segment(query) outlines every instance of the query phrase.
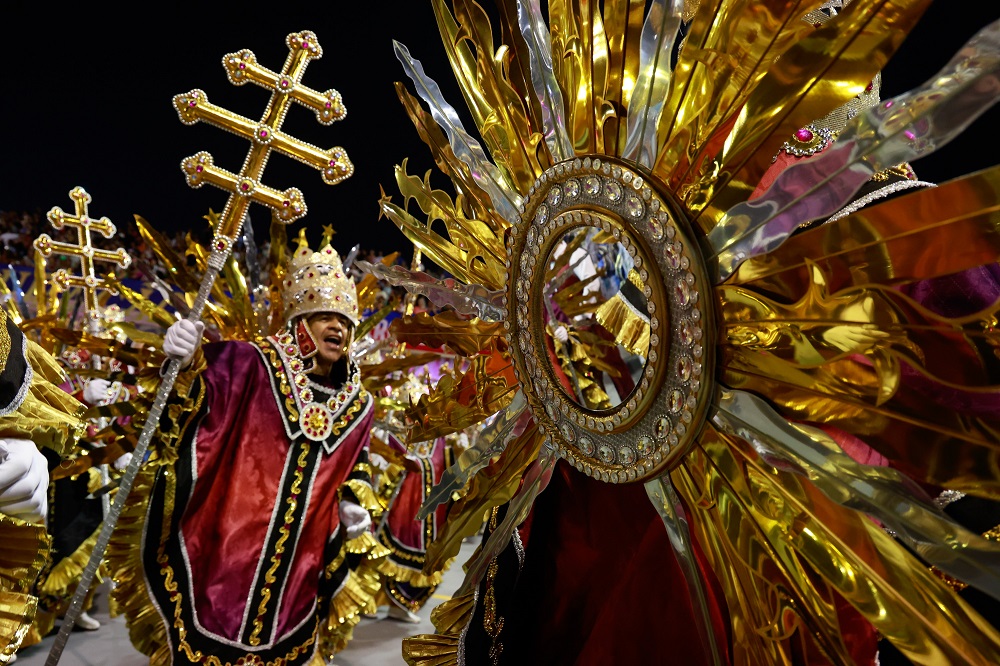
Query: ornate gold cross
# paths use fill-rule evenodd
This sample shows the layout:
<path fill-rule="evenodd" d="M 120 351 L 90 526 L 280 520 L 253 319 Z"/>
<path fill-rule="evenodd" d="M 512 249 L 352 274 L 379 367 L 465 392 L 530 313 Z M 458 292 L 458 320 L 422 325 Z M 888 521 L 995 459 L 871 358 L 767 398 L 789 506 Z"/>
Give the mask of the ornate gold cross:
<path fill-rule="evenodd" d="M 128 268 L 132 261 L 130 256 L 124 248 L 110 251 L 93 246 L 91 231 L 96 232 L 109 239 L 118 231 L 115 226 L 106 216 L 96 220 L 88 215 L 88 205 L 93 199 L 82 187 L 74 187 L 68 195 L 75 203 L 75 215 L 66 214 L 60 207 L 54 207 L 47 213 L 47 218 L 54 229 L 75 228 L 77 235 L 77 244 L 56 241 L 43 232 L 35 241 L 33 245 L 42 264 L 53 254 L 79 257 L 81 270 L 79 275 L 72 274 L 65 269 L 58 269 L 52 276 L 51 280 L 63 290 L 73 287 L 82 288 L 84 295 L 84 304 L 89 332 L 95 334 L 99 328 L 100 312 L 98 301 L 98 290 L 103 289 L 118 293 L 96 274 L 95 261 L 116 263 L 122 269 Z"/>
<path fill-rule="evenodd" d="M 203 151 L 183 160 L 182 169 L 190 186 L 197 188 L 206 182 L 231 193 L 215 232 L 212 252 L 224 259 L 240 231 L 250 201 L 272 208 L 279 220 L 287 224 L 305 215 L 307 210 L 300 190 L 294 187 L 281 192 L 260 183 L 260 177 L 272 150 L 279 152 L 320 170 L 326 184 L 336 184 L 353 174 L 354 168 L 343 148 L 336 147 L 324 150 L 283 133 L 280 127 L 292 102 L 296 102 L 316 112 L 318 122 L 327 125 L 346 116 L 346 110 L 336 89 L 318 92 L 302 85 L 300 81 L 309 60 L 321 58 L 323 52 L 311 30 L 287 35 L 289 54 L 280 73 L 273 72 L 259 65 L 253 52 L 246 49 L 224 56 L 223 61 L 229 81 L 237 86 L 250 82 L 273 91 L 262 119 L 256 122 L 209 103 L 207 95 L 199 88 L 174 97 L 173 102 L 182 122 L 191 125 L 201 120 L 250 140 L 251 148 L 238 175 L 214 165 L 212 155 Z"/>

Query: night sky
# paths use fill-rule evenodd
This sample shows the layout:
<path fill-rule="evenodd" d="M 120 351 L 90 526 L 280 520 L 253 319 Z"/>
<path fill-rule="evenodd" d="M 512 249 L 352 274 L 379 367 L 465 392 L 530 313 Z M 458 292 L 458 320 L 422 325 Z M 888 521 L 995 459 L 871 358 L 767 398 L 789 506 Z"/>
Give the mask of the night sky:
<path fill-rule="evenodd" d="M 221 62 L 223 54 L 247 48 L 269 69 L 279 71 L 287 54 L 285 36 L 304 29 L 315 32 L 325 55 L 308 66 L 302 83 L 317 90 L 338 89 L 349 112 L 344 120 L 329 126 L 318 125 L 313 114 L 297 106 L 290 111 L 282 130 L 321 147 L 343 146 L 356 166 L 356 175 L 336 186 L 324 186 L 317 171 L 281 155 L 272 154 L 262 181 L 280 190 L 297 185 L 303 192 L 310 212 L 302 222 L 312 231 L 332 223 L 338 231 L 334 244 L 343 255 L 353 244 L 409 254 L 409 243 L 388 219 L 378 220 L 379 185 L 400 200 L 393 178 L 393 166 L 409 157 L 409 173 L 421 175 L 434 164 L 396 97 L 393 82 L 406 79 L 392 49 L 392 39 L 401 41 L 443 88 L 448 101 L 465 112 L 440 43 L 430 3 L 417 1 L 349 2 L 339 1 L 305 8 L 293 2 L 267 5 L 232 4 L 233 10 L 199 10 L 186 13 L 149 4 L 131 14 L 93 9 L 83 2 L 78 13 L 56 12 L 49 3 L 35 3 L 42 9 L 5 9 L 0 42 L 6 72 L 0 114 L 4 136 L 0 143 L 0 210 L 46 211 L 55 205 L 72 212 L 69 190 L 80 185 L 92 195 L 91 215 L 109 217 L 120 227 L 131 224 L 133 214 L 140 214 L 160 229 L 205 229 L 208 208 L 221 212 L 228 194 L 209 185 L 196 190 L 187 187 L 180 170 L 180 160 L 203 149 L 212 153 L 218 166 L 238 172 L 249 142 L 204 123 L 184 126 L 171 106 L 172 96 L 200 87 L 212 102 L 253 119 L 259 119 L 269 94 L 255 85 L 233 86 L 227 81 Z M 883 74 L 883 98 L 899 94 L 931 78 L 975 31 L 1000 16 L 1000 2 L 959 3 L 936 0 Z M 997 126 L 1000 114 L 996 106 L 955 142 L 915 165 L 919 177 L 939 182 L 994 164 Z M 250 207 L 258 237 L 265 232 L 270 214 L 257 205 Z M 466 129 L 475 127 L 465 113 Z"/>

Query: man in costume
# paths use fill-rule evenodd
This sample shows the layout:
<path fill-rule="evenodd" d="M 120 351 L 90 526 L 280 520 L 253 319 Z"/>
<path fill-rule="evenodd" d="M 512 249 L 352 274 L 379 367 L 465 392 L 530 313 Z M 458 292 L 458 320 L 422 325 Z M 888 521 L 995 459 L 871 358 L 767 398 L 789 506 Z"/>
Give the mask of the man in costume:
<path fill-rule="evenodd" d="M 344 647 L 362 611 L 372 610 L 371 593 L 351 570 L 348 557 L 375 545 L 369 531 L 375 500 L 370 484 L 368 453 L 373 400 L 359 382 L 359 371 L 348 352 L 358 315 L 356 288 L 331 245 L 312 251 L 301 236 L 281 285 L 286 326 L 260 342 L 226 341 L 199 346 L 204 325 L 181 320 L 167 330 L 162 348 L 168 356 L 183 359 L 184 371 L 177 384 L 177 400 L 160 423 L 162 440 L 149 474 L 138 479 L 109 554 L 118 586 L 114 594 L 128 620 L 133 643 L 156 664 L 205 660 L 209 663 L 319 664 Z"/>

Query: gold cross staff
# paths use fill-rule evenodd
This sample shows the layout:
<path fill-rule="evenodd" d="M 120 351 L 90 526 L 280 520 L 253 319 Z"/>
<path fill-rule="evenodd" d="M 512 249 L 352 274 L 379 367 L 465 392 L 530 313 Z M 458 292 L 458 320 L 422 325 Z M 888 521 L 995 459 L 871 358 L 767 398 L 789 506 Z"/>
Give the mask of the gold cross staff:
<path fill-rule="evenodd" d="M 305 31 L 290 35 L 285 39 L 290 51 L 280 74 L 259 65 L 253 52 L 245 49 L 225 56 L 223 61 L 229 81 L 238 86 L 250 82 L 273 91 L 261 121 L 256 122 L 210 103 L 205 93 L 198 89 L 174 97 L 174 105 L 183 123 L 193 124 L 201 120 L 252 141 L 251 148 L 238 175 L 215 166 L 212 156 L 204 150 L 182 161 L 182 169 L 190 186 L 197 188 L 206 182 L 232 193 L 224 210 L 213 241 L 213 252 L 226 251 L 238 234 L 248 205 L 252 200 L 272 209 L 279 220 L 287 224 L 305 215 L 307 208 L 298 188 L 290 188 L 282 192 L 261 184 L 259 179 L 271 152 L 276 151 L 320 170 L 325 184 L 336 184 L 353 174 L 354 168 L 342 147 L 324 150 L 281 132 L 280 127 L 292 102 L 296 102 L 316 112 L 318 121 L 325 125 L 346 117 L 346 111 L 339 93 L 332 89 L 321 93 L 301 85 L 300 80 L 310 59 L 322 57 L 322 50 L 312 32 Z"/>
<path fill-rule="evenodd" d="M 122 269 L 128 268 L 133 260 L 123 247 L 110 252 L 93 246 L 91 231 L 96 232 L 108 239 L 113 238 L 117 231 L 115 225 L 106 217 L 95 219 L 89 216 L 88 205 L 93 199 L 82 187 L 75 187 L 68 194 L 75 203 L 75 215 L 66 214 L 60 207 L 53 207 L 46 216 L 55 231 L 69 227 L 77 231 L 77 244 L 56 241 L 43 232 L 34 242 L 33 246 L 43 262 L 53 254 L 79 257 L 81 270 L 79 275 L 70 274 L 66 269 L 58 269 L 51 279 L 64 290 L 70 287 L 80 287 L 84 294 L 84 305 L 88 323 L 88 332 L 95 334 L 99 326 L 100 312 L 97 293 L 100 288 L 117 293 L 106 284 L 105 278 L 97 276 L 95 266 L 96 261 L 114 263 Z"/>

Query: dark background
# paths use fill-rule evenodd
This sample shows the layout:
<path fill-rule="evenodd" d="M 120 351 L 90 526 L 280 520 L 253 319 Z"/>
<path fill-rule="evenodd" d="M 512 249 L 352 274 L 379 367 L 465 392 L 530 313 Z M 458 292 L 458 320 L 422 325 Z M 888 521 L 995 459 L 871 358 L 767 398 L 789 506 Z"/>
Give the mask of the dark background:
<path fill-rule="evenodd" d="M 308 66 L 302 83 L 319 91 L 333 87 L 342 93 L 349 115 L 331 126 L 318 125 L 312 113 L 293 105 L 282 129 L 320 147 L 344 146 L 356 167 L 356 175 L 336 186 L 324 186 L 318 172 L 282 155 L 272 154 L 262 182 L 280 190 L 295 185 L 303 191 L 310 213 L 300 222 L 316 234 L 327 223 L 338 230 L 335 245 L 342 255 L 356 243 L 386 252 L 399 249 L 408 257 L 411 246 L 389 220 L 377 218 L 380 185 L 399 202 L 392 169 L 408 156 L 410 174 L 422 174 L 434 164 L 396 97 L 392 82 L 406 79 L 392 49 L 393 38 L 403 43 L 439 84 L 473 130 L 443 52 L 429 1 L 339 2 L 305 5 L 292 3 L 205 5 L 186 11 L 148 5 L 112 10 L 81 3 L 75 11 L 55 11 L 50 3 L 36 3 L 35 8 L 5 9 L 0 39 L 5 74 L 0 102 L 0 210 L 45 212 L 55 205 L 72 212 L 68 191 L 79 184 L 93 196 L 90 214 L 109 217 L 120 227 L 131 224 L 133 214 L 140 214 L 160 229 L 207 229 L 203 218 L 210 208 L 220 212 L 228 195 L 215 187 L 188 188 L 180 171 L 180 160 L 203 149 L 211 152 L 217 165 L 237 173 L 248 149 L 248 142 L 207 124 L 182 125 L 171 104 L 173 95 L 201 87 L 212 102 L 256 120 L 261 116 L 269 94 L 253 84 L 237 87 L 228 83 L 220 61 L 225 54 L 248 47 L 269 70 L 280 70 L 287 54 L 285 35 L 305 29 L 316 32 L 325 55 Z M 903 92 L 931 78 L 967 39 L 1000 14 L 1000 3 L 935 1 L 883 74 L 883 99 Z M 920 177 L 939 182 L 994 164 L 999 113 L 996 106 L 953 143 L 914 165 Z M 270 214 L 260 206 L 250 207 L 258 239 L 266 230 Z M 442 176 L 431 181 L 445 188 Z"/>

